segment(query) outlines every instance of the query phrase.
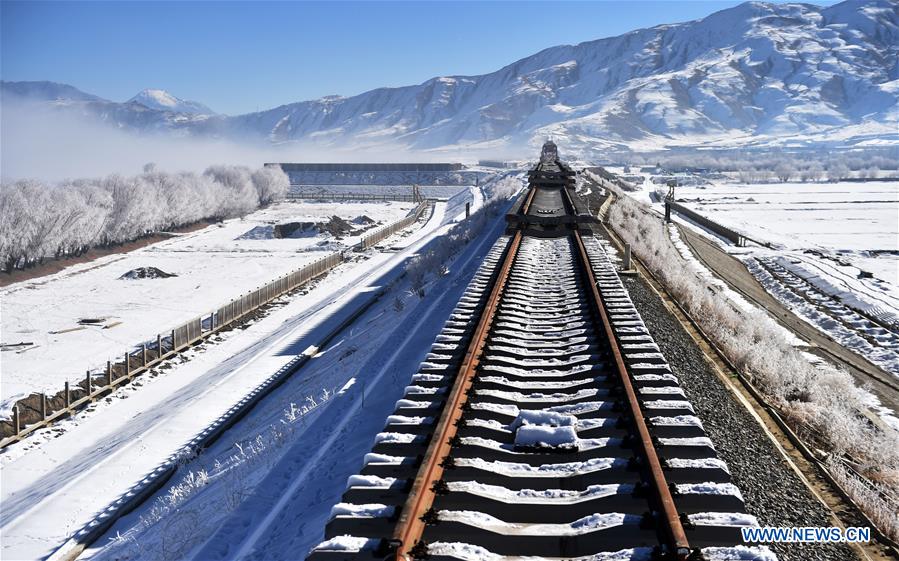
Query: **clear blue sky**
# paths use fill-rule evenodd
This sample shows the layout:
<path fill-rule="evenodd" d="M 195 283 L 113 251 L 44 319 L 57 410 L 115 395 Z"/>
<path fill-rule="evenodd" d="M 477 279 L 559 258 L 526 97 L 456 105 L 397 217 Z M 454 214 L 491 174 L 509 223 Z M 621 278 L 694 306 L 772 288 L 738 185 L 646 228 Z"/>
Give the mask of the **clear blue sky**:
<path fill-rule="evenodd" d="M 163 88 L 181 98 L 199 101 L 222 113 L 237 114 L 331 94 L 351 95 L 382 86 L 398 86 L 418 83 L 438 75 L 487 73 L 552 45 L 569 44 L 621 34 L 636 28 L 696 19 L 739 3 L 735 1 L 703 0 L 568 2 L 210 2 L 19 2 L 0 0 L 0 76 L 4 80 L 49 80 L 67 83 L 105 98 L 122 102 L 146 87 Z"/>

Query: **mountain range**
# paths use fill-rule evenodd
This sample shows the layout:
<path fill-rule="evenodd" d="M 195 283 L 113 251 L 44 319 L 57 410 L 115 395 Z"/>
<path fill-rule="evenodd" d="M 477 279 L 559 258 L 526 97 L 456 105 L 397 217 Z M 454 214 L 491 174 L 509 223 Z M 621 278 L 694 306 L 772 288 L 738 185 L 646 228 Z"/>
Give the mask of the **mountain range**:
<path fill-rule="evenodd" d="M 548 136 L 581 154 L 614 149 L 644 150 L 671 147 L 797 146 L 825 144 L 872 146 L 899 145 L 899 0 L 851 0 L 828 7 L 800 4 L 745 3 L 698 20 L 637 30 L 620 36 L 549 48 L 486 75 L 436 77 L 418 85 L 374 90 L 350 97 L 331 96 L 236 116 L 219 115 L 200 103 L 181 100 L 163 90 L 145 90 L 124 103 L 105 100 L 67 85 L 48 82 L 1 82 L 2 101 L 14 96 L 53 110 L 73 112 L 129 131 L 231 139 L 262 143 L 310 142 L 320 146 L 396 146 L 419 151 L 440 151 L 464 148 L 498 149 L 539 144 Z"/>

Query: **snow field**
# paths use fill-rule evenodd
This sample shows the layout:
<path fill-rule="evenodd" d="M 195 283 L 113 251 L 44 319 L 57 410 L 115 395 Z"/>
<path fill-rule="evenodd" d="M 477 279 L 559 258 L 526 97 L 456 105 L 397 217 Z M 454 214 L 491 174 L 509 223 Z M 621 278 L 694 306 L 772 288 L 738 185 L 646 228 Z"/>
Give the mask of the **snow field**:
<path fill-rule="evenodd" d="M 848 348 L 852 349 L 888 372 L 896 372 L 896 335 L 874 323 L 857 310 L 864 310 L 870 315 L 879 317 L 881 322 L 894 323 L 896 318 L 890 307 L 891 298 L 889 294 L 866 291 L 863 285 L 853 280 L 848 283 L 861 290 L 867 300 L 858 298 L 852 293 L 837 289 L 817 276 L 814 282 L 805 282 L 801 267 L 792 262 L 800 262 L 791 258 L 754 257 L 750 254 L 743 258 L 746 267 L 769 292 L 790 308 L 797 315 Z M 676 226 L 668 224 L 668 236 L 682 259 L 693 266 L 696 274 L 719 293 L 724 294 L 731 304 L 748 315 L 756 315 L 761 312 L 749 301 L 711 273 L 694 255 L 692 250 L 684 243 Z M 879 399 L 873 394 L 861 388 L 860 397 L 864 405 L 877 414 L 881 420 L 894 429 L 899 430 L 899 421 L 892 410 L 881 405 Z M 798 349 L 807 344 L 791 331 L 775 322 L 768 327 L 778 332 L 779 336 Z M 763 261 L 783 269 L 784 273 L 792 278 L 792 282 L 782 283 L 775 279 L 771 270 L 762 266 Z M 817 356 L 803 352 L 803 356 L 813 365 L 825 364 Z M 870 301 L 885 303 L 886 309 L 880 305 L 871 305 Z"/>
<path fill-rule="evenodd" d="M 676 218 L 690 228 L 706 235 L 739 256 L 753 275 L 776 297 L 794 310 L 796 314 L 848 348 L 854 350 L 888 372 L 899 375 L 899 356 L 896 337 L 886 326 L 895 325 L 899 317 L 899 262 L 896 255 L 899 232 L 899 183 L 868 183 L 741 185 L 717 183 L 709 187 L 685 187 L 678 190 L 678 197 L 710 218 L 747 233 L 756 239 L 775 243 L 776 249 L 752 246 L 748 249 L 733 248 L 689 222 Z M 859 278 L 860 271 L 872 271 L 876 278 Z M 878 319 L 878 325 L 862 314 Z"/>
<path fill-rule="evenodd" d="M 744 232 L 752 237 L 793 249 L 818 248 L 842 253 L 850 259 L 871 260 L 860 252 L 856 255 L 850 253 L 877 250 L 895 251 L 899 225 L 895 210 L 899 204 L 899 183 L 882 181 L 862 183 L 847 182 L 827 183 L 784 183 L 751 185 L 717 182 L 709 186 L 685 186 L 676 188 L 677 199 L 713 220 Z M 894 268 L 892 278 L 882 279 L 897 284 Z"/>
<path fill-rule="evenodd" d="M 389 202 L 385 203 L 341 203 L 325 204 L 281 203 L 239 219 L 234 219 L 120 255 L 113 255 L 67 268 L 60 273 L 11 285 L 0 290 L 3 344 L 29 340 L 35 346 L 19 352 L 3 351 L 3 370 L 0 388 L 1 414 L 8 416 L 15 401 L 34 392 L 53 394 L 61 390 L 65 381 L 80 382 L 86 371 L 99 372 L 109 360 L 138 344 L 209 311 L 286 273 L 358 241 L 358 235 L 339 240 L 326 234 L 280 239 L 253 239 L 245 234 L 282 222 L 323 222 L 336 214 L 349 221 L 363 215 L 386 224 L 404 217 L 413 204 Z M 119 280 L 120 276 L 134 268 L 153 266 L 177 277 L 158 279 Z M 102 318 L 97 325 L 78 325 L 82 318 Z"/>
<path fill-rule="evenodd" d="M 884 311 L 895 316 L 899 307 L 899 262 L 897 240 L 899 236 L 899 182 L 868 182 L 744 184 L 716 180 L 707 185 L 681 186 L 675 191 L 678 200 L 720 224 L 736 229 L 757 240 L 773 244 L 776 249 L 752 245 L 748 248 L 735 248 L 694 224 L 674 215 L 675 220 L 723 245 L 727 251 L 744 258 L 753 256 L 783 258 L 791 264 L 793 269 L 823 292 L 837 297 L 853 308 L 868 312 Z M 663 203 L 653 201 L 650 194 L 664 188 L 649 182 L 649 175 L 643 175 L 645 180 L 631 196 L 662 213 Z M 858 278 L 861 270 L 873 272 L 875 278 Z M 621 167 L 609 169 L 621 174 Z"/>

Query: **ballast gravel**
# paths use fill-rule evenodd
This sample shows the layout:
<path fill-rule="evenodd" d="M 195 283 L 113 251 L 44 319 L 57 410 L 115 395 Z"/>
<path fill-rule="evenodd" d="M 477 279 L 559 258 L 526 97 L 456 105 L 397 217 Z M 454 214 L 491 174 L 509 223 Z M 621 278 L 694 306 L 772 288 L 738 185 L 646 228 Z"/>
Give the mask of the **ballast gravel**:
<path fill-rule="evenodd" d="M 703 354 L 679 323 L 665 307 L 658 295 L 647 286 L 642 278 L 622 277 L 623 282 L 649 330 L 666 358 L 720 456 L 727 463 L 735 483 L 743 494 L 748 512 L 756 516 L 762 526 L 806 527 L 811 526 L 832 526 L 827 511 L 814 497 L 788 465 L 753 417 L 735 400 L 704 359 Z M 852 549 L 843 544 L 766 544 L 777 554 L 780 561 L 855 561 L 859 559 Z"/>

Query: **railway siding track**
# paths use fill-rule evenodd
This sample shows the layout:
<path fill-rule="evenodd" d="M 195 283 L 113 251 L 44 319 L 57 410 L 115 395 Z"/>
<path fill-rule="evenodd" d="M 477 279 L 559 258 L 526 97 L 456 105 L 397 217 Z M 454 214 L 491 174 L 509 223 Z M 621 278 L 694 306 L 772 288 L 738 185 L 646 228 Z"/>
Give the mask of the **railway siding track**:
<path fill-rule="evenodd" d="M 600 243 L 567 226 L 552 234 L 542 227 L 539 235 L 523 235 L 521 230 L 496 242 L 379 435 L 359 474 L 352 477 L 325 530 L 325 540 L 309 554 L 309 561 L 388 559 L 483 560 L 540 559 L 722 559 L 742 543 L 740 527 L 758 524 L 746 510 L 740 493 L 641 318 Z M 741 559 L 773 559 L 768 550 L 740 547 Z M 517 212 L 528 213 L 537 188 L 532 188 Z"/>
<path fill-rule="evenodd" d="M 810 283 L 784 267 L 771 257 L 763 257 L 754 259 L 759 267 L 779 283 L 784 290 L 807 303 L 820 313 L 826 316 L 849 332 L 866 341 L 879 350 L 896 355 L 899 351 L 899 330 L 894 326 L 886 325 L 866 316 L 835 298 L 823 293 Z"/>

